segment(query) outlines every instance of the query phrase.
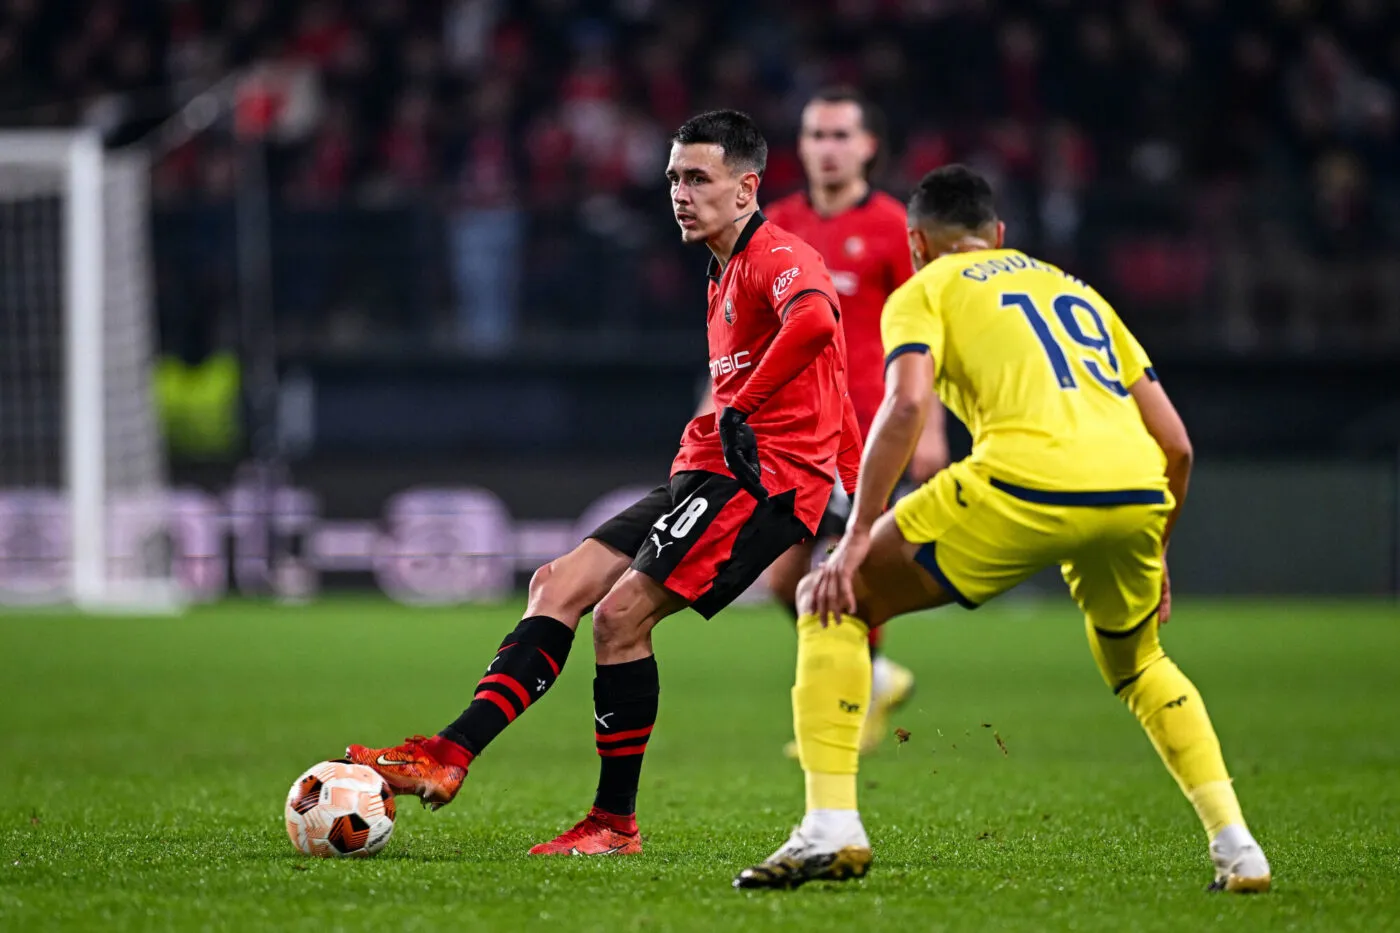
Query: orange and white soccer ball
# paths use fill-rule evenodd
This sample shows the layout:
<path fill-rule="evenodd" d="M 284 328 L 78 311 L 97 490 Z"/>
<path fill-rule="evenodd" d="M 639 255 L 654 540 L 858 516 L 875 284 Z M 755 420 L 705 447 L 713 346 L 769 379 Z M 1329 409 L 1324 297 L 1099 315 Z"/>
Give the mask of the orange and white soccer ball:
<path fill-rule="evenodd" d="M 293 845 L 304 854 L 323 857 L 369 857 L 384 847 L 393 832 L 396 809 L 393 793 L 377 772 L 367 766 L 341 761 L 323 761 L 311 767 L 294 782 L 288 794 L 285 809 L 286 828 Z"/>

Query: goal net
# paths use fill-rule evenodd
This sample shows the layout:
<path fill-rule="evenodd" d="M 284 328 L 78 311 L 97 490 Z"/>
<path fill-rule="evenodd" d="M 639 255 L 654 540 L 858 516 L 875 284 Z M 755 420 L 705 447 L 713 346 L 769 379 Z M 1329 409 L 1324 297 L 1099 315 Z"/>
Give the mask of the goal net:
<path fill-rule="evenodd" d="M 149 253 L 148 166 L 140 155 L 105 153 L 96 135 L 79 133 L 0 131 L 0 604 L 71 603 L 88 610 L 170 611 L 180 602 L 171 575 L 171 540 L 165 465 L 150 382 L 155 347 Z"/>

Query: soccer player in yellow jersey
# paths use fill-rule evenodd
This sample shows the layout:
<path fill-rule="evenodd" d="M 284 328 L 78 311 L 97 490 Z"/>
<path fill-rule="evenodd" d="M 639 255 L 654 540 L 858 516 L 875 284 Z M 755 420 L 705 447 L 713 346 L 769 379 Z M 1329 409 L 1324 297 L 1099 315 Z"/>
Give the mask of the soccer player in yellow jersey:
<path fill-rule="evenodd" d="M 784 847 L 734 879 L 737 887 L 794 887 L 812 879 L 840 880 L 865 875 L 873 855 L 856 806 L 857 740 L 871 685 L 865 632 L 897 615 L 955 602 L 974 608 L 1056 563 L 1083 612 L 1091 651 L 1108 685 L 1135 715 L 1204 824 L 1215 869 L 1214 890 L 1265 892 L 1272 882 L 1269 864 L 1245 822 L 1201 696 L 1159 645 L 1158 628 L 1172 611 L 1164 551 L 1187 490 L 1192 454 L 1185 428 L 1158 381 L 1145 352 L 1105 300 L 1088 285 L 1056 267 L 1002 246 L 1004 234 L 987 181 L 962 166 L 946 166 L 925 176 L 908 204 L 909 238 L 916 274 L 889 297 L 881 322 L 887 365 L 885 397 L 868 437 L 849 525 L 828 561 L 799 584 L 799 653 L 793 699 L 795 730 L 806 778 L 807 813 Z M 885 511 L 885 505 L 912 452 L 934 393 L 973 435 L 973 452 Z"/>

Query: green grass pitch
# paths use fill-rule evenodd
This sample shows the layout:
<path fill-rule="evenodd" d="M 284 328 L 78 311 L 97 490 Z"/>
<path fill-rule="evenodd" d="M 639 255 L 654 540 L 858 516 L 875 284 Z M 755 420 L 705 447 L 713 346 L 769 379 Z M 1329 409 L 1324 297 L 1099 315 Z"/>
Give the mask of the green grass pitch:
<path fill-rule="evenodd" d="M 1130 715 L 1101 684 L 1069 601 L 1003 601 L 972 614 L 957 609 L 901 620 L 890 629 L 889 651 L 919 674 L 919 693 L 895 721 L 911 738 L 868 759 L 861 777 L 864 811 L 877 862 L 865 881 L 785 892 L 734 892 L 730 877 L 780 843 L 802 810 L 801 772 L 779 752 L 790 731 L 791 629 L 774 609 L 734 609 L 709 624 L 688 613 L 664 624 L 657 637 L 663 687 L 660 721 L 644 769 L 640 817 L 648 851 L 635 859 L 529 859 L 524 851 L 583 815 L 597 775 L 590 714 L 591 650 L 585 633 L 556 690 L 515 724 L 478 763 L 456 803 L 434 815 L 406 799 L 388 849 L 369 861 L 306 860 L 286 840 L 281 812 L 289 782 L 313 761 L 338 755 L 347 741 L 389 744 L 412 732 L 433 732 L 459 711 L 519 606 L 430 611 L 347 597 L 294 608 L 233 601 L 167 620 L 84 618 L 54 614 L 0 616 L 4 687 L 0 715 L 0 930 L 522 930 L 979 930 L 1394 930 L 1400 921 L 1400 619 L 1395 603 L 1182 601 L 1163 640 L 1208 701 L 1250 822 L 1274 862 L 1275 892 L 1257 898 L 1205 894 L 1210 872 L 1201 829 Z"/>

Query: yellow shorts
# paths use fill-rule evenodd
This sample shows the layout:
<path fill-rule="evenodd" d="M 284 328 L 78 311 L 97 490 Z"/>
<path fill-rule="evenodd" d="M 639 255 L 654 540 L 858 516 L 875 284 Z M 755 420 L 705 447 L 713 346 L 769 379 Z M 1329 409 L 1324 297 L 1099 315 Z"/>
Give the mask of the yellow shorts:
<path fill-rule="evenodd" d="M 1095 628 L 1115 632 L 1135 625 L 1154 611 L 1159 601 L 1163 571 L 1162 534 L 1174 502 L 1170 493 L 1161 489 L 1122 490 L 1101 492 L 1057 492 L 1030 489 L 999 481 L 964 461 L 954 464 L 896 503 L 894 517 L 905 540 L 922 545 L 914 557 L 957 602 L 971 609 L 1012 588 L 1047 566 L 1059 564 L 1072 595 Z"/>

